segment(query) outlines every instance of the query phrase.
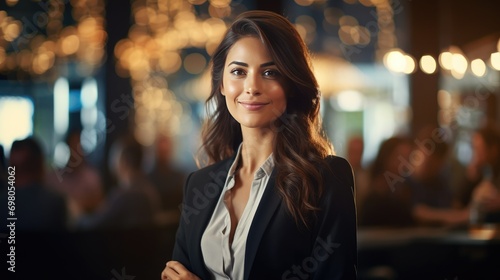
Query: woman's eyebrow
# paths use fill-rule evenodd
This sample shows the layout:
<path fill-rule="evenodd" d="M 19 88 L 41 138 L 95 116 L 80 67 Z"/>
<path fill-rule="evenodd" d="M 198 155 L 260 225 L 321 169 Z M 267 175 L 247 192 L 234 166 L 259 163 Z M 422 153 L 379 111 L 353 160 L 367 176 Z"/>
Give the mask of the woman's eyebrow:
<path fill-rule="evenodd" d="M 265 67 L 275 65 L 275 62 L 273 61 L 269 61 L 271 62 L 267 62 L 260 65 L 260 67 Z"/>
<path fill-rule="evenodd" d="M 233 64 L 245 67 L 246 67 L 250 66 L 246 63 L 237 61 L 233 61 L 228 64 L 228 66 L 229 66 Z M 275 62 L 273 61 L 269 61 L 271 62 L 267 62 L 260 65 L 260 67 L 265 67 L 275 65 Z"/>
<path fill-rule="evenodd" d="M 229 63 L 228 66 L 232 65 L 233 64 L 241 66 L 248 67 L 248 64 L 243 62 L 235 61 L 233 61 Z"/>

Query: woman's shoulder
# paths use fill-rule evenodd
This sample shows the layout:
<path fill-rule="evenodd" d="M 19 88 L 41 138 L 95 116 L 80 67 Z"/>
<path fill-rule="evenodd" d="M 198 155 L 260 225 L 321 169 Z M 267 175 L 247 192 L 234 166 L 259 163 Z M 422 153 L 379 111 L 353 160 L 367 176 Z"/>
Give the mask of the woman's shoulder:
<path fill-rule="evenodd" d="M 354 187 L 354 180 L 353 171 L 351 166 L 349 162 L 344 158 L 339 156 L 333 155 L 329 155 L 324 159 L 326 163 L 329 168 L 326 172 L 325 176 L 327 181 L 331 181 L 333 180 L 343 185 L 349 186 L 352 190 Z"/>
<path fill-rule="evenodd" d="M 189 175 L 188 180 L 194 180 L 196 181 L 201 180 L 205 181 L 214 180 L 220 181 L 223 176 L 224 181 L 227 176 L 228 172 L 235 158 L 231 157 L 217 162 L 201 168 L 193 172 Z"/>
<path fill-rule="evenodd" d="M 325 160 L 327 164 L 330 168 L 332 172 L 337 173 L 344 173 L 350 175 L 353 173 L 352 168 L 349 162 L 344 158 L 339 156 L 333 155 L 329 155 L 323 160 Z"/>
<path fill-rule="evenodd" d="M 329 155 L 325 157 L 325 161 L 331 166 L 334 167 L 340 167 L 345 168 L 350 170 L 352 169 L 350 164 L 345 158 L 335 155 Z"/>

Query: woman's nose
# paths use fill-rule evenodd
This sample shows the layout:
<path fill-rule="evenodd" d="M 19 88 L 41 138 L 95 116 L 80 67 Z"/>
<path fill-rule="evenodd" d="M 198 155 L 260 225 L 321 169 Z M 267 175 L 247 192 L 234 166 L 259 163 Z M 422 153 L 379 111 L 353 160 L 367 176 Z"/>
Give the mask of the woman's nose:
<path fill-rule="evenodd" d="M 254 95 L 260 93 L 260 83 L 259 78 L 257 75 L 251 74 L 252 75 L 248 75 L 246 80 L 245 83 L 245 93 Z"/>

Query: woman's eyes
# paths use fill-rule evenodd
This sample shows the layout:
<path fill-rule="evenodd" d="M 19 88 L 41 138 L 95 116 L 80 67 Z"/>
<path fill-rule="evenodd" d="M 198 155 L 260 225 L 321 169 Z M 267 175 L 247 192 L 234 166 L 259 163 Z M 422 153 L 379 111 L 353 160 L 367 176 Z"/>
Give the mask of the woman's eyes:
<path fill-rule="evenodd" d="M 275 78 L 279 76 L 280 74 L 277 70 L 269 69 L 270 70 L 265 70 L 263 74 L 266 77 Z"/>
<path fill-rule="evenodd" d="M 272 69 L 267 69 L 262 72 L 262 74 L 264 77 L 273 78 L 277 78 L 280 74 L 278 70 Z M 246 75 L 246 71 L 242 69 L 237 68 L 230 71 L 230 73 L 236 76 L 239 76 Z"/>
<path fill-rule="evenodd" d="M 246 74 L 244 73 L 246 72 L 241 69 L 232 69 L 230 73 L 237 76 L 240 76 Z"/>

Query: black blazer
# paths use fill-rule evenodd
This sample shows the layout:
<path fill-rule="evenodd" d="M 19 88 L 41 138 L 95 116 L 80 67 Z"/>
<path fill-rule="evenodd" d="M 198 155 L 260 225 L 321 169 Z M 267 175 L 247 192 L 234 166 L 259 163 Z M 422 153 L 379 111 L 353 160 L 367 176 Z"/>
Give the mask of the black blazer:
<path fill-rule="evenodd" d="M 321 210 L 316 221 L 309 230 L 298 226 L 287 210 L 286 205 L 275 188 L 275 170 L 272 174 L 254 217 L 247 238 L 244 267 L 244 279 L 298 279 L 356 279 L 357 255 L 356 228 L 356 214 L 353 194 L 354 184 L 352 169 L 345 159 L 330 155 L 326 160 L 332 172 L 323 172 L 325 190 L 320 203 Z M 181 219 L 177 233 L 172 259 L 180 262 L 190 271 L 203 279 L 210 279 L 210 275 L 205 266 L 201 249 L 201 239 L 221 194 L 229 169 L 235 158 L 231 158 L 204 168 L 190 174 L 185 185 Z"/>

